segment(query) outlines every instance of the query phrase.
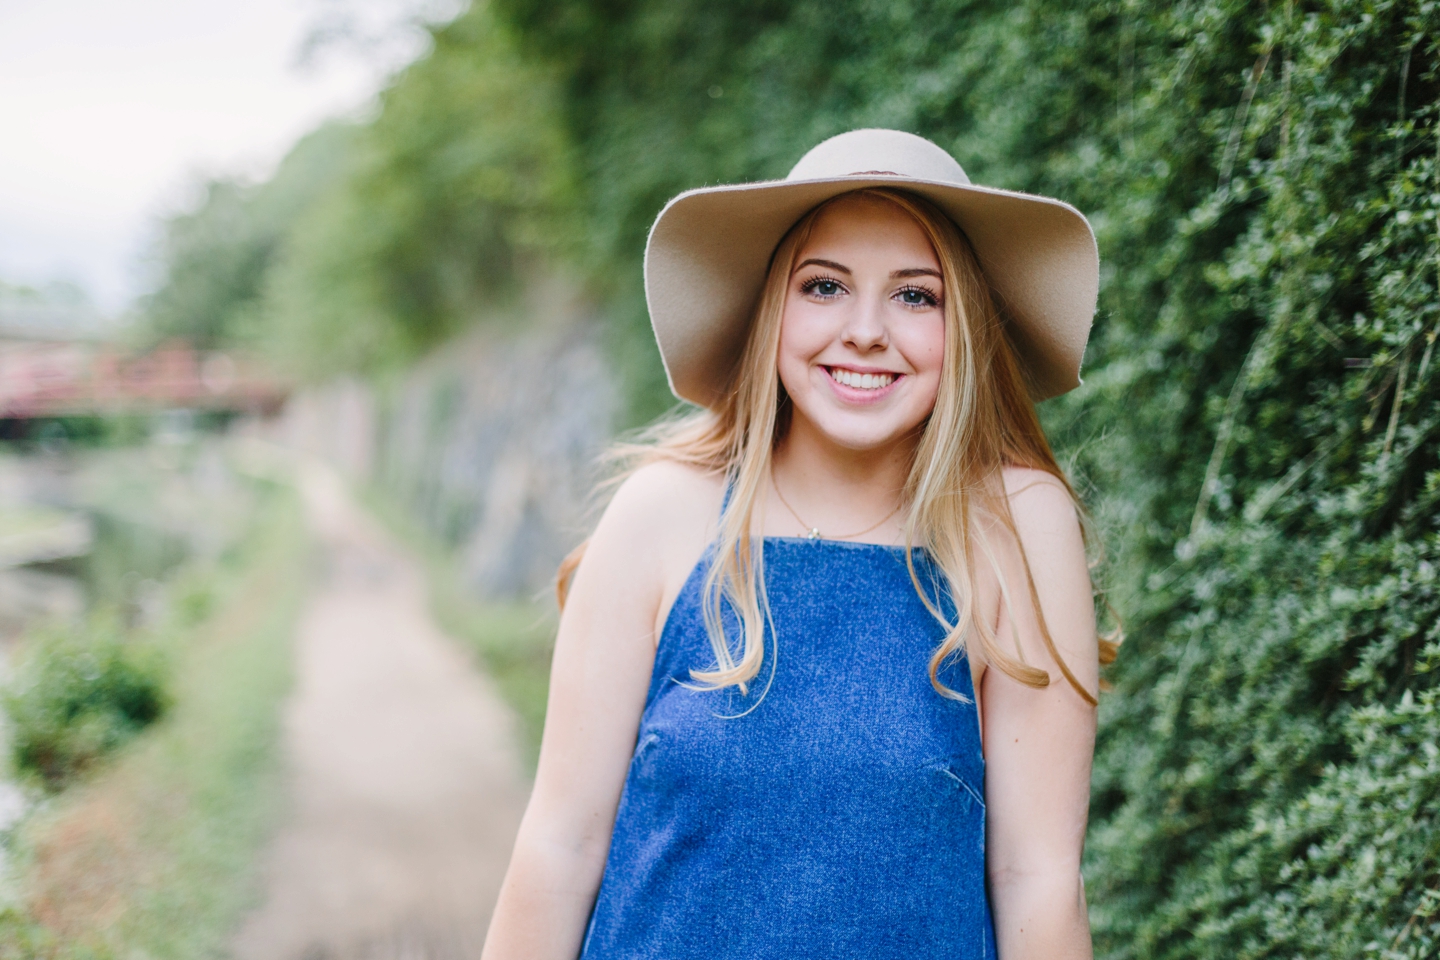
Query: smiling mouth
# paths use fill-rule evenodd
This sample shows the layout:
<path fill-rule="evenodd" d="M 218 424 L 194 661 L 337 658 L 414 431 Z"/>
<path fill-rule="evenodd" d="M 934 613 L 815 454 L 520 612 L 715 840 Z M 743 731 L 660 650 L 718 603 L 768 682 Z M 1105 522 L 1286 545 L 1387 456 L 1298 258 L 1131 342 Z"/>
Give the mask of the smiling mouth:
<path fill-rule="evenodd" d="M 837 367 L 825 367 L 828 374 L 836 382 L 844 386 L 860 390 L 873 390 L 878 391 L 888 387 L 897 380 L 899 375 L 894 373 L 861 373 Z"/>

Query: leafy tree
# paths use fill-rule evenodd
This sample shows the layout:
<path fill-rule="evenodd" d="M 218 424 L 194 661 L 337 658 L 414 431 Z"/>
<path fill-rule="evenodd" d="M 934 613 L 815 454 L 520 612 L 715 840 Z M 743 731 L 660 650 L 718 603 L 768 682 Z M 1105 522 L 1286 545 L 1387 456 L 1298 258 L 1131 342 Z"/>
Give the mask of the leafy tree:
<path fill-rule="evenodd" d="M 556 116 L 555 92 L 544 71 L 517 55 L 507 30 L 478 5 L 450 24 L 434 28 L 432 53 L 403 72 L 382 96 L 380 115 L 359 137 L 339 187 L 322 195 L 293 228 L 265 282 L 265 331 L 273 352 L 304 375 L 321 376 L 343 371 L 394 368 L 510 302 L 545 254 L 566 249 L 571 150 Z"/>
<path fill-rule="evenodd" d="M 166 220 L 154 256 L 163 272 L 162 283 L 141 305 L 145 337 L 152 342 L 177 336 L 205 349 L 252 337 L 265 283 L 285 237 L 316 197 L 332 182 L 352 147 L 354 128 L 332 123 L 301 139 L 271 178 L 261 184 L 227 176 L 205 182 L 199 204 Z"/>

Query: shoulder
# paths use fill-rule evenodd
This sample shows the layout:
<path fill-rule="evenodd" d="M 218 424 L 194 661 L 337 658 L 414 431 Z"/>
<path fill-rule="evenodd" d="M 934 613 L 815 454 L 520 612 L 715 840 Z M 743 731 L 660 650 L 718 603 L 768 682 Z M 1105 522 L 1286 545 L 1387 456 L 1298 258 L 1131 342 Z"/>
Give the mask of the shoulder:
<path fill-rule="evenodd" d="M 723 475 L 671 460 L 659 460 L 645 465 L 631 473 L 618 487 L 601 521 L 601 528 L 632 534 L 712 526 L 720 511 L 726 485 Z"/>
<path fill-rule="evenodd" d="M 1012 509 L 1021 508 L 1057 518 L 1071 518 L 1075 516 L 1074 503 L 1069 491 L 1061 480 L 1047 471 L 1027 467 L 1007 466 L 1001 472 L 1004 488 Z"/>
<path fill-rule="evenodd" d="M 1079 518 L 1074 500 L 1069 490 L 1059 478 L 1045 471 L 1026 467 L 1005 467 L 1001 472 L 1006 497 L 1018 534 L 1027 545 L 1034 539 L 1072 534 L 1080 536 Z"/>
<path fill-rule="evenodd" d="M 1002 470 L 1003 485 L 1013 527 L 1002 523 L 991 527 L 997 535 L 996 543 L 1003 558 L 1015 569 L 1029 569 L 1038 576 L 1043 572 L 1047 578 L 1063 571 L 1088 574 L 1085 539 L 1077 506 L 1070 491 L 1063 481 L 1046 471 L 1020 467 L 1007 467 Z"/>
<path fill-rule="evenodd" d="M 576 572 L 576 587 L 606 597 L 605 603 L 638 604 L 651 613 L 665 610 L 715 532 L 726 485 L 723 475 L 673 461 L 654 461 L 633 472 L 619 485 L 598 524 Z"/>
<path fill-rule="evenodd" d="M 724 475 L 671 460 L 660 460 L 645 465 L 632 473 L 617 488 L 597 527 L 591 544 L 601 552 L 633 573 L 645 568 L 658 570 L 667 584 L 677 568 L 691 566 L 715 533 L 725 489 Z"/>

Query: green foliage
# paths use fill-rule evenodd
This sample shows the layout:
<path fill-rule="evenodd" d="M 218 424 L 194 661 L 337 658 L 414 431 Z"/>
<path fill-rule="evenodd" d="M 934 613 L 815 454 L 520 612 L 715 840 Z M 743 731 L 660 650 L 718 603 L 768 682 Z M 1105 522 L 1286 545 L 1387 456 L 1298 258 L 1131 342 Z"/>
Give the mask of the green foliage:
<path fill-rule="evenodd" d="M 112 624 L 101 621 L 82 629 L 49 628 L 27 639 L 25 653 L 2 700 L 8 717 L 12 760 L 18 771 L 38 776 L 50 789 L 58 789 L 162 716 L 170 702 L 166 664 L 155 646 L 127 638 Z"/>
<path fill-rule="evenodd" d="M 48 960 L 55 956 L 57 947 L 55 937 L 22 911 L 12 907 L 0 908 L 0 960 Z"/>
<path fill-rule="evenodd" d="M 557 232 L 552 222 L 566 195 L 567 148 L 555 122 L 546 78 L 514 54 L 506 34 L 480 8 L 435 31 L 432 54 L 403 73 L 384 95 L 381 115 L 364 133 L 342 185 L 326 195 L 296 227 L 267 289 L 268 331 L 278 352 L 306 375 L 389 368 L 413 358 L 504 301 L 531 259 Z"/>
<path fill-rule="evenodd" d="M 166 220 L 155 257 L 163 273 L 162 284 L 142 305 L 146 338 L 153 342 L 177 336 L 205 349 L 254 341 L 264 288 L 286 236 L 341 170 L 352 149 L 355 132 L 351 127 L 334 123 L 321 128 L 298 142 L 272 178 L 260 185 L 228 177 L 206 182 L 199 204 Z"/>
<path fill-rule="evenodd" d="M 153 417 L 140 413 L 107 412 L 95 414 L 82 414 L 9 420 L 0 430 L 0 448 L 25 453 L 36 452 L 49 453 L 100 448 L 132 447 L 148 438 L 153 427 Z M 212 414 L 211 419 L 219 420 L 222 415 Z"/>
<path fill-rule="evenodd" d="M 432 32 L 432 52 L 399 75 L 382 95 L 379 117 L 362 128 L 327 126 L 300 143 L 269 182 L 257 185 L 214 180 L 198 208 L 170 219 L 160 256 L 166 276 L 145 310 L 152 336 L 181 335 L 203 345 L 238 344 L 255 347 L 288 373 L 314 379 L 345 372 L 392 370 L 476 320 L 495 313 L 517 294 L 517 281 L 536 269 L 539 259 L 573 246 L 564 217 L 570 208 L 570 149 L 558 117 L 554 85 L 542 68 L 518 55 L 507 30 L 480 5 Z"/>
<path fill-rule="evenodd" d="M 180 589 L 181 602 L 176 612 L 175 706 L 144 747 L 119 761 L 127 768 L 117 772 L 116 789 L 143 832 L 143 861 L 116 873 L 116 906 L 93 918 L 93 928 L 71 948 L 82 957 L 82 945 L 119 957 L 147 956 L 172 960 L 225 956 L 237 923 L 256 901 L 262 861 L 257 857 L 283 810 L 281 735 L 282 705 L 292 683 L 295 629 L 309 585 L 313 556 L 299 498 L 293 490 L 266 486 L 245 538 L 229 561 L 197 572 Z M 192 627 L 185 623 L 209 607 L 208 616 Z"/>
<path fill-rule="evenodd" d="M 1107 320 L 1093 344 L 1091 385 L 1056 411 L 1072 439 L 1092 437 L 1078 457 L 1124 545 L 1132 642 L 1117 671 L 1118 694 L 1105 707 L 1089 858 L 1097 931 L 1113 957 L 1428 956 L 1440 948 L 1440 927 L 1426 917 L 1437 881 L 1435 826 L 1440 778 L 1424 757 L 1428 723 L 1410 704 L 1432 703 L 1440 594 L 1435 590 L 1438 385 L 1428 358 L 1436 332 L 1436 92 L 1435 10 L 1424 5 L 1335 3 L 1267 8 L 1215 3 L 1138 21 L 1133 105 L 1108 121 L 1114 140 L 1090 188 L 1114 193 L 1100 236 L 1115 273 L 1106 290 Z"/>

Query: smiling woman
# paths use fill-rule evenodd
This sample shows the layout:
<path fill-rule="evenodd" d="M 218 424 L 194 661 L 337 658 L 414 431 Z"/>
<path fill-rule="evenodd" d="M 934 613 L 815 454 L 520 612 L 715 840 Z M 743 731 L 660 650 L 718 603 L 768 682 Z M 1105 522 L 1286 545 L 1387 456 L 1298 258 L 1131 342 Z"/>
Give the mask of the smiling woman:
<path fill-rule="evenodd" d="M 893 131 L 859 131 L 826 141 L 801 160 L 786 182 L 692 191 L 669 204 L 650 235 L 646 281 L 652 319 L 675 393 L 707 409 L 655 429 L 592 535 L 560 572 L 562 614 L 536 784 L 486 946 L 488 957 L 822 957 L 1075 958 L 1091 954 L 1080 872 L 1101 653 L 1075 499 L 1041 432 L 1033 400 L 1072 387 L 1094 303 L 1095 250 L 1084 218 L 1059 202 L 970 186 L 955 161 L 929 141 Z"/>

